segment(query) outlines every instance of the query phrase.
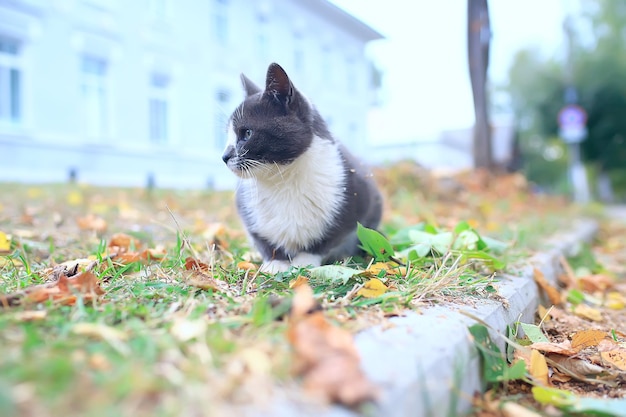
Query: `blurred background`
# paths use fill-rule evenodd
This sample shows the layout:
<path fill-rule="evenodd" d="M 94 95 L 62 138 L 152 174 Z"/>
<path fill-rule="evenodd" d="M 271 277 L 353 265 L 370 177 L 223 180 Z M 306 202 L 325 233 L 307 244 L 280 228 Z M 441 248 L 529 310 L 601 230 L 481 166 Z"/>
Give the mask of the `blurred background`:
<path fill-rule="evenodd" d="M 0 181 L 33 182 L 76 181 L 106 185 L 225 189 L 235 186 L 235 177 L 224 168 L 220 157 L 226 141 L 226 119 L 243 97 L 238 74 L 243 73 L 262 86 L 269 62 L 283 65 L 297 87 L 315 103 L 336 137 L 372 164 L 388 164 L 408 158 L 428 169 L 444 173 L 482 167 L 496 171 L 522 171 L 542 192 L 573 192 L 578 199 L 624 200 L 626 196 L 626 63 L 626 3 L 622 0 L 524 0 L 385 1 L 367 0 L 0 0 Z"/>

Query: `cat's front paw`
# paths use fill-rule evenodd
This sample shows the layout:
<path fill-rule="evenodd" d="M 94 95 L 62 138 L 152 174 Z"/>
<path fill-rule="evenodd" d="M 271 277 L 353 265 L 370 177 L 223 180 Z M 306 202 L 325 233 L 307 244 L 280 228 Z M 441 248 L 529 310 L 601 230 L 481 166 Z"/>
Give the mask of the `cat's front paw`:
<path fill-rule="evenodd" d="M 275 274 L 281 272 L 286 272 L 290 268 L 291 264 L 289 261 L 281 260 L 271 260 L 271 261 L 263 263 L 260 268 L 260 272 L 268 273 L 271 274 Z"/>

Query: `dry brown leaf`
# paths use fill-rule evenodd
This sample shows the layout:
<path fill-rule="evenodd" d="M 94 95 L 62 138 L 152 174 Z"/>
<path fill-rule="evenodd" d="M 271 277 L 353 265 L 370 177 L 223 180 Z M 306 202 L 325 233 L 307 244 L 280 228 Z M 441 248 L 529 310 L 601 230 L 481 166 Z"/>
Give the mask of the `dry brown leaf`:
<path fill-rule="evenodd" d="M 196 259 L 192 257 L 187 257 L 185 260 L 185 269 L 188 270 L 196 270 L 200 271 L 209 272 L 212 268 L 207 264 Z"/>
<path fill-rule="evenodd" d="M 572 348 L 579 350 L 583 349 L 588 347 L 595 346 L 603 339 L 607 336 L 607 333 L 600 330 L 590 329 L 577 332 L 572 336 L 571 342 Z"/>
<path fill-rule="evenodd" d="M 373 298 L 378 297 L 384 294 L 389 288 L 377 278 L 373 278 L 364 283 L 362 288 L 357 291 L 356 295 L 361 296 L 365 298 Z"/>
<path fill-rule="evenodd" d="M 542 271 L 535 267 L 534 272 L 534 279 L 540 288 L 545 292 L 549 299 L 551 304 L 555 305 L 559 305 L 561 302 L 561 296 L 559 290 L 552 285 L 548 282 L 544 275 Z"/>
<path fill-rule="evenodd" d="M 564 274 L 559 275 L 559 280 L 569 289 L 576 287 L 577 281 L 575 274 L 565 256 L 560 256 L 559 261 L 562 267 L 565 272 Z"/>
<path fill-rule="evenodd" d="M 602 314 L 597 310 L 585 304 L 577 304 L 573 311 L 575 315 L 589 320 L 599 322 L 603 320 Z"/>
<path fill-rule="evenodd" d="M 102 218 L 93 214 L 89 214 L 86 216 L 77 218 L 77 224 L 81 230 L 90 230 L 94 231 L 98 233 L 104 233 L 107 228 L 107 222 Z"/>
<path fill-rule="evenodd" d="M 28 287 L 20 291 L 6 295 L 0 295 L 0 306 L 7 307 L 26 304 L 35 304 L 44 302 L 50 300 L 56 303 L 64 305 L 74 305 L 79 296 L 79 294 L 84 302 L 92 302 L 106 292 L 101 288 L 97 277 L 92 272 L 83 272 L 69 278 L 65 275 L 61 275 L 57 281 L 49 283 Z"/>
<path fill-rule="evenodd" d="M 561 371 L 575 378 L 583 380 L 588 377 L 604 373 L 605 369 L 597 365 L 595 365 L 582 359 L 573 357 L 568 357 L 557 354 L 551 354 L 547 356 L 549 360 L 550 365 L 556 366 Z"/>
<path fill-rule="evenodd" d="M 127 234 L 123 233 L 116 233 L 110 237 L 107 247 L 112 248 L 117 248 L 117 250 L 112 250 L 112 252 L 125 252 L 131 250 L 131 245 L 135 251 L 141 247 L 141 242 L 137 239 Z"/>
<path fill-rule="evenodd" d="M 546 360 L 543 354 L 541 354 L 538 350 L 532 349 L 530 357 L 529 371 L 535 380 L 544 386 L 549 386 L 548 372 L 548 368 Z"/>
<path fill-rule="evenodd" d="M 143 250 L 139 252 L 132 252 L 118 253 L 110 258 L 118 263 L 125 264 L 129 264 L 135 262 L 141 262 L 153 260 L 158 260 L 163 258 L 166 254 L 166 250 L 162 248 L 149 248 Z"/>
<path fill-rule="evenodd" d="M 241 261 L 237 263 L 237 269 L 240 270 L 249 271 L 253 271 L 257 269 L 257 266 L 254 264 L 248 261 Z"/>
<path fill-rule="evenodd" d="M 36 321 L 45 319 L 47 315 L 47 310 L 27 310 L 25 311 L 18 312 L 13 316 L 15 320 L 25 322 Z"/>
<path fill-rule="evenodd" d="M 610 288 L 614 285 L 614 280 L 610 277 L 606 275 L 602 274 L 590 274 L 592 275 L 583 276 L 578 278 L 578 284 L 579 288 L 588 293 L 594 293 L 598 291 L 603 292 Z"/>
<path fill-rule="evenodd" d="M 622 371 L 626 371 L 626 349 L 620 348 L 608 351 L 600 352 L 600 356 L 603 361 L 607 362 L 616 368 Z"/>
<path fill-rule="evenodd" d="M 578 350 L 572 348 L 571 343 L 568 339 L 560 343 L 546 342 L 541 342 L 533 343 L 527 347 L 538 350 L 543 352 L 550 353 L 554 353 L 571 356 L 577 354 Z"/>
<path fill-rule="evenodd" d="M 360 367 L 360 360 L 350 333 L 331 324 L 326 319 L 320 310 L 310 314 L 305 313 L 315 304 L 312 291 L 308 285 L 302 285 L 295 289 L 291 318 L 287 334 L 288 339 L 293 348 L 295 359 L 295 372 L 303 378 L 303 386 L 309 391 L 328 401 L 339 403 L 349 406 L 353 406 L 376 399 L 378 395 L 378 390 L 365 376 Z"/>
<path fill-rule="evenodd" d="M 292 300 L 291 311 L 291 317 L 295 318 L 299 318 L 304 316 L 315 308 L 316 302 L 313 295 L 313 291 L 311 287 L 307 284 L 303 284 L 294 288 L 294 295 Z"/>

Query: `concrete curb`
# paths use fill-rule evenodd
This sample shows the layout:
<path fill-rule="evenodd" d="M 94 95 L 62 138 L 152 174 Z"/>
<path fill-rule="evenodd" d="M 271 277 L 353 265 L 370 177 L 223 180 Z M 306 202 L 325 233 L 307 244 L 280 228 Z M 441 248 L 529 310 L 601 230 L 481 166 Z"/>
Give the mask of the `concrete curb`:
<path fill-rule="evenodd" d="M 557 235 L 548 242 L 549 249 L 532 257 L 516 276 L 504 275 L 500 278 L 499 292 L 509 303 L 508 308 L 498 301 L 484 300 L 473 306 L 463 305 L 437 306 L 423 310 L 422 314 L 411 313 L 406 316 L 390 319 L 395 327 L 385 330 L 380 327 L 366 330 L 356 336 L 356 344 L 361 355 L 364 369 L 369 378 L 383 388 L 384 396 L 377 411 L 378 416 L 457 416 L 469 411 L 473 393 L 481 390 L 479 359 L 468 332 L 467 328 L 477 322 L 460 312 L 467 312 L 483 320 L 499 333 L 505 334 L 506 326 L 520 320 L 531 324 L 539 302 L 538 290 L 533 277 L 535 268 L 541 270 L 549 281 L 555 283 L 561 268 L 559 262 L 560 256 L 575 253 L 582 243 L 590 241 L 598 231 L 598 223 L 591 220 L 581 220 L 573 224 L 570 232 Z M 502 350 L 505 342 L 495 334 L 490 335 Z"/>
<path fill-rule="evenodd" d="M 573 223 L 570 232 L 559 234 L 548 241 L 546 250 L 532 257 L 513 275 L 500 276 L 499 294 L 509 302 L 508 308 L 498 301 L 490 300 L 479 301 L 471 305 L 444 305 L 425 308 L 420 312 L 409 312 L 406 316 L 389 319 L 393 326 L 380 326 L 365 330 L 356 335 L 355 340 L 364 372 L 382 391 L 381 401 L 372 409 L 367 410 L 366 415 L 391 417 L 402 416 L 453 416 L 462 415 L 470 411 L 472 394 L 481 391 L 480 366 L 478 354 L 469 335 L 468 327 L 477 322 L 461 312 L 466 312 L 481 319 L 497 332 L 504 335 L 507 326 L 517 321 L 532 323 L 539 301 L 539 293 L 533 277 L 535 268 L 541 270 L 549 281 L 555 283 L 561 268 L 559 262 L 560 256 L 574 254 L 580 245 L 591 240 L 598 231 L 598 223 L 592 220 L 581 220 Z M 359 414 L 345 408 L 335 406 L 324 409 L 302 403 L 296 398 L 283 398 L 273 402 L 270 413 L 257 412 L 252 415 L 293 416 L 353 417 Z M 491 338 L 502 350 L 505 342 L 492 332 Z"/>

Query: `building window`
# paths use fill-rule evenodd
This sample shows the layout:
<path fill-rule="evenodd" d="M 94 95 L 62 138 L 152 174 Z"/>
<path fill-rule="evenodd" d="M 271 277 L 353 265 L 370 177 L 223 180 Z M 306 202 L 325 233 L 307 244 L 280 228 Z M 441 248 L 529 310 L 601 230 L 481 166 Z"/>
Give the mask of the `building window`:
<path fill-rule="evenodd" d="M 220 44 L 224 45 L 228 44 L 229 38 L 228 34 L 229 30 L 228 7 L 228 0 L 214 0 L 214 34 L 216 39 Z"/>
<path fill-rule="evenodd" d="M 20 124 L 22 116 L 22 69 L 20 59 L 20 52 L 21 46 L 18 40 L 6 37 L 0 36 L 0 123 L 11 125 L 15 125 Z"/>
<path fill-rule="evenodd" d="M 216 102 L 217 102 L 215 118 L 215 145 L 217 149 L 221 149 L 225 148 L 227 140 L 227 123 L 228 119 L 226 115 L 228 106 L 230 101 L 230 93 L 226 90 L 221 89 L 216 92 Z"/>
<path fill-rule="evenodd" d="M 157 144 L 166 144 L 170 139 L 169 124 L 169 118 L 171 110 L 170 105 L 169 92 L 170 80 L 168 76 L 160 73 L 153 73 L 150 78 L 149 103 L 149 133 L 150 141 Z"/>
<path fill-rule="evenodd" d="M 103 59 L 91 56 L 83 56 L 81 68 L 81 85 L 83 105 L 84 124 L 85 134 L 91 138 L 101 138 L 106 137 L 109 133 L 108 107 L 107 62 Z"/>

